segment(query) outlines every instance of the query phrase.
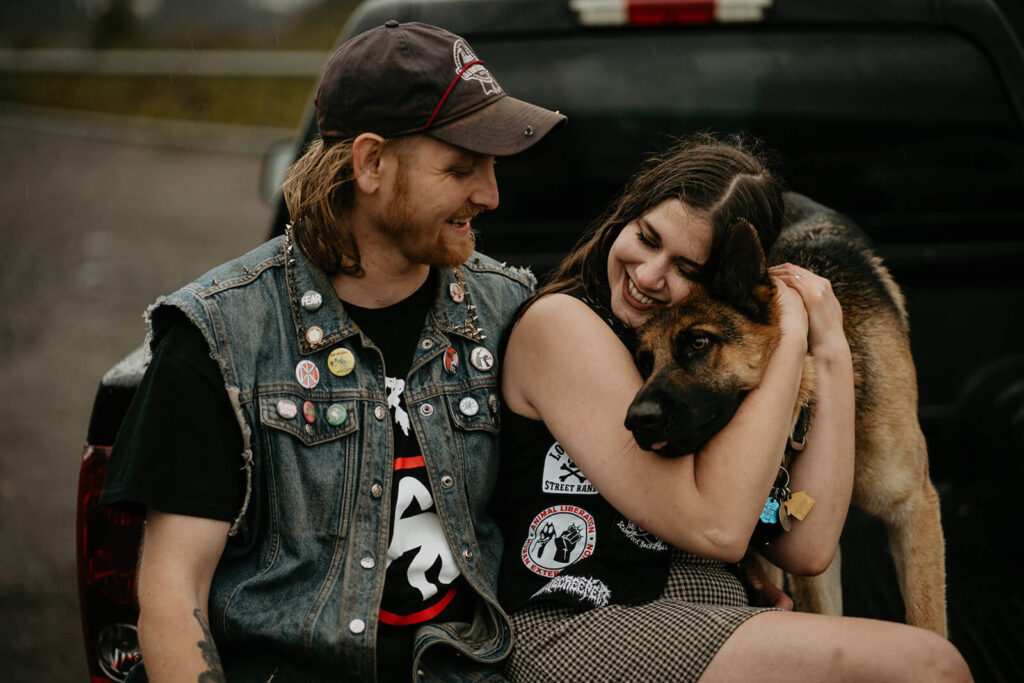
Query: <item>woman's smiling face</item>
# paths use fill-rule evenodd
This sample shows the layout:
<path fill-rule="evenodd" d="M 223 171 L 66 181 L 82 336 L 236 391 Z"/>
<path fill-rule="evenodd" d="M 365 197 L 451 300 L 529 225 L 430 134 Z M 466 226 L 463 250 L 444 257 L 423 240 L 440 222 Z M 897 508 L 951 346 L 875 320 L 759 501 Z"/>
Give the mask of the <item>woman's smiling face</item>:
<path fill-rule="evenodd" d="M 608 258 L 608 276 L 612 314 L 631 327 L 639 327 L 660 307 L 679 302 L 691 292 L 696 275 L 709 256 L 712 239 L 712 228 L 706 214 L 687 206 L 677 199 L 671 199 L 663 202 L 625 226 L 612 245 Z"/>

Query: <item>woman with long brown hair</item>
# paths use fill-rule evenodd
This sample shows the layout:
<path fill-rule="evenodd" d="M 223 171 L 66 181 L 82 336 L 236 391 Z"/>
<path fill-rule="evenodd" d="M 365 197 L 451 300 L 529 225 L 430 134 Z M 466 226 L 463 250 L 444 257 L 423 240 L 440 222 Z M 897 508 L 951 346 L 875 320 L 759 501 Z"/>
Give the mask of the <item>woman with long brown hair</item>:
<path fill-rule="evenodd" d="M 728 424 L 694 454 L 671 459 L 640 449 L 622 423 L 642 380 L 633 359 L 634 331 L 659 309 L 682 300 L 701 284 L 707 261 L 732 224 L 741 218 L 754 226 L 766 254 L 781 231 L 784 207 L 780 184 L 761 160 L 737 142 L 724 143 L 705 136 L 685 141 L 645 165 L 547 284 L 523 307 L 507 341 L 503 367 L 502 464 L 494 507 L 506 539 L 498 592 L 513 621 L 516 644 L 505 670 L 516 681 L 660 680 L 966 680 L 971 676 L 962 658 L 948 642 L 930 632 L 898 624 L 753 607 L 734 569 L 745 553 L 782 459 L 806 354 L 813 355 L 819 372 L 814 428 L 790 474 L 792 490 L 807 490 L 817 502 L 812 512 L 762 551 L 773 563 L 792 573 L 818 575 L 832 564 L 851 497 L 854 450 L 854 394 L 851 355 L 842 327 L 842 311 L 827 279 L 788 263 L 769 271 L 778 290 L 781 336 L 759 385 L 749 392 Z"/>

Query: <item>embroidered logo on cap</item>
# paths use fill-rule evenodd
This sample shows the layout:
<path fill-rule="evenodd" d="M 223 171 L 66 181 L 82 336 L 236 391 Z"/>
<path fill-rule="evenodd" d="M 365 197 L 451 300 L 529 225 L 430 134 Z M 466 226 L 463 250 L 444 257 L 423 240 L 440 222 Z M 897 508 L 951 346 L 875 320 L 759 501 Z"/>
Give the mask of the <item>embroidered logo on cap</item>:
<path fill-rule="evenodd" d="M 596 489 L 589 481 L 579 468 L 575 465 L 569 456 L 559 443 L 555 442 L 546 453 L 543 472 L 542 489 L 543 493 L 562 494 L 594 494 L 598 493 Z"/>
<path fill-rule="evenodd" d="M 558 575 L 565 567 L 591 555 L 594 551 L 596 540 L 596 524 L 592 515 L 584 509 L 570 505 L 560 505 L 547 508 L 534 517 L 529 528 L 529 534 L 521 550 L 521 559 L 529 570 L 539 575 L 552 578 Z"/>
<path fill-rule="evenodd" d="M 465 41 L 460 38 L 453 44 L 453 53 L 456 73 L 462 72 L 461 78 L 468 81 L 473 80 L 480 82 L 484 95 L 500 94 L 504 91 L 482 63 L 472 65 L 466 68 L 471 62 L 479 61 L 476 55 Z"/>

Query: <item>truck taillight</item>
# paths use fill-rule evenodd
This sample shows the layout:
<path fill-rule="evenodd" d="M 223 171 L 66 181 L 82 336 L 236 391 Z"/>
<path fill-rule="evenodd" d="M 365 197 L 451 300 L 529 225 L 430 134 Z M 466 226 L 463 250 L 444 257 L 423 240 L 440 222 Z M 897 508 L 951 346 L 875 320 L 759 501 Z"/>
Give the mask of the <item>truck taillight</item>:
<path fill-rule="evenodd" d="M 138 611 L 135 589 L 136 561 L 143 521 L 140 517 L 115 510 L 99 504 L 105 470 L 110 453 L 110 447 L 87 446 L 80 466 L 76 530 L 78 585 L 80 610 L 87 660 L 93 681 L 123 681 L 128 669 L 140 658 L 135 630 Z"/>
<path fill-rule="evenodd" d="M 620 25 L 651 26 L 708 24 L 722 22 L 758 22 L 764 20 L 764 11 L 772 5 L 772 0 L 570 0 L 570 6 L 577 14 L 581 24 L 591 26 L 607 26 Z"/>

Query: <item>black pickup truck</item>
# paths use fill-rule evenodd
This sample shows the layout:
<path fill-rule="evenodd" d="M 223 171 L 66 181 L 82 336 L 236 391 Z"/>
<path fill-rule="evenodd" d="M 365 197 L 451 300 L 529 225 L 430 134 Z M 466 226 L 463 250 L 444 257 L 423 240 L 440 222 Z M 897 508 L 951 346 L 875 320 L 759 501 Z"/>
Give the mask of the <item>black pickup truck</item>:
<path fill-rule="evenodd" d="M 930 449 L 932 476 L 944 500 L 951 638 L 964 654 L 978 681 L 1024 680 L 1024 591 L 1009 552 L 1022 531 L 1016 498 L 1024 467 L 1024 347 L 1019 338 L 1024 297 L 1024 55 L 1020 7 L 1007 0 L 1003 10 L 988 0 L 373 0 L 359 6 L 341 32 L 339 41 L 391 19 L 437 23 L 467 38 L 510 94 L 567 113 L 570 125 L 524 155 L 499 161 L 500 207 L 477 220 L 480 248 L 494 257 L 546 273 L 573 244 L 642 158 L 669 145 L 673 137 L 698 131 L 750 133 L 774 151 L 789 187 L 850 216 L 865 229 L 907 296 L 920 394 L 920 415 Z M 135 636 L 134 565 L 141 520 L 107 510 L 96 503 L 110 446 L 147 361 L 141 349 L 109 372 L 98 389 L 81 470 L 78 519 L 79 582 L 85 646 L 93 681 L 119 680 L 138 656 Z M 842 539 L 846 613 L 901 621 L 904 611 L 880 524 L 852 510 Z M 317 132 L 311 116 L 292 144 L 269 155 L 267 169 L 285 167 Z M 280 233 L 289 217 L 281 201 L 269 234 Z"/>

